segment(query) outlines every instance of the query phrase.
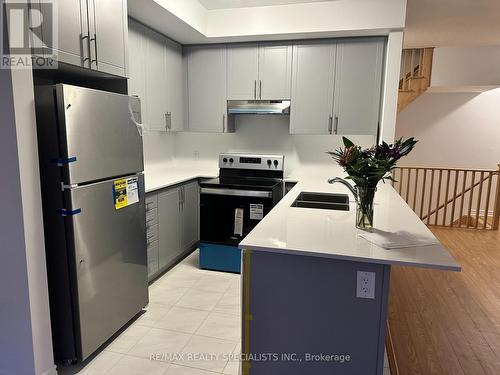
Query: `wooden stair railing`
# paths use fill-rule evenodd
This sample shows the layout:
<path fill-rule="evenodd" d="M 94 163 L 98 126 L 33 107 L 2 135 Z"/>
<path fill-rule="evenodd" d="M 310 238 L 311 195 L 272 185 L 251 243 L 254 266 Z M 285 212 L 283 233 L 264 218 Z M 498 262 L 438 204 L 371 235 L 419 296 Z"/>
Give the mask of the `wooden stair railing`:
<path fill-rule="evenodd" d="M 393 186 L 419 217 L 428 225 L 451 227 L 481 229 L 488 229 L 497 230 L 499 226 L 500 210 L 500 164 L 498 170 L 454 168 L 422 167 L 397 167 L 393 172 L 393 177 L 396 181 Z"/>
<path fill-rule="evenodd" d="M 417 49 L 404 49 L 402 55 L 401 74 L 401 78 L 399 83 L 398 112 L 402 111 L 408 105 L 424 92 L 425 92 L 430 85 L 432 66 L 433 48 L 421 48 Z"/>

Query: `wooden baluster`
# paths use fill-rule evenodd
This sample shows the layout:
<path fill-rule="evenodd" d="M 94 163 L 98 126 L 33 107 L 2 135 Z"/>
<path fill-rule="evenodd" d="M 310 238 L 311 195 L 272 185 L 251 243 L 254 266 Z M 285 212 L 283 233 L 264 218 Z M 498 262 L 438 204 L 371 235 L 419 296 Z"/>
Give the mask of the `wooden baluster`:
<path fill-rule="evenodd" d="M 434 174 L 435 170 L 433 169 L 431 169 L 431 180 L 429 198 L 429 202 L 427 216 L 427 225 L 431 224 L 430 223 L 431 209 L 433 193 L 434 183 Z"/>
<path fill-rule="evenodd" d="M 459 226 L 460 229 L 462 226 L 463 208 L 464 208 L 465 194 L 466 183 L 468 171 L 464 170 L 463 173 L 462 189 L 462 193 L 460 207 Z"/>
<path fill-rule="evenodd" d="M 496 182 L 496 186 L 495 197 L 494 206 L 493 219 L 492 228 L 493 230 L 497 230 L 499 226 L 500 216 L 500 165 L 499 163 L 498 167 L 498 171 L 496 174 L 497 181 Z"/>
<path fill-rule="evenodd" d="M 407 50 L 405 50 L 407 49 L 403 50 L 403 65 L 402 69 L 403 73 L 403 85 L 402 89 L 404 90 L 408 90 L 407 89 L 406 85 L 407 87 L 406 70 Z"/>
<path fill-rule="evenodd" d="M 488 216 L 489 210 L 490 199 L 492 182 L 493 178 L 493 173 L 491 172 L 489 172 L 489 174 L 487 178 L 488 182 L 487 187 L 486 201 L 485 210 L 484 216 L 483 229 L 486 229 L 487 227 Z"/>
<path fill-rule="evenodd" d="M 439 204 L 441 195 L 442 174 L 443 170 L 441 168 L 439 171 L 438 188 L 438 192 L 436 206 L 435 216 L 434 221 L 434 225 L 438 225 L 439 208 Z"/>
<path fill-rule="evenodd" d="M 448 205 L 449 187 L 450 181 L 450 177 L 451 171 L 449 170 L 447 170 L 446 187 L 445 193 L 444 208 L 443 218 L 442 222 L 442 226 L 446 226 L 447 209 Z"/>
<path fill-rule="evenodd" d="M 452 209 L 450 223 L 450 227 L 453 227 L 454 218 L 456 202 L 457 198 L 456 199 L 457 193 L 457 189 L 459 172 L 457 169 L 455 172 L 454 188 L 453 191 L 453 196 Z"/>
<path fill-rule="evenodd" d="M 480 181 L 478 195 L 477 203 L 476 208 L 476 216 L 475 229 L 479 228 L 478 227 L 480 211 L 482 197 L 483 181 L 484 177 L 484 173 L 485 172 L 481 171 L 480 176 Z"/>
<path fill-rule="evenodd" d="M 419 51 L 419 77 L 422 77 L 423 73 L 423 55 L 424 51 L 422 47 Z"/>
<path fill-rule="evenodd" d="M 399 173 L 398 186 L 398 192 L 401 197 L 402 197 L 402 193 L 401 195 L 402 190 L 402 186 L 403 180 L 402 182 L 403 176 L 403 172 L 404 168 L 402 166 L 400 169 L 399 167 L 400 175 Z"/>
<path fill-rule="evenodd" d="M 410 78 L 414 77 L 415 61 L 415 49 L 412 49 L 411 52 L 411 64 L 410 62 L 411 69 L 410 74 Z"/>
<path fill-rule="evenodd" d="M 424 174 L 423 177 L 422 194 L 419 215 L 420 213 L 420 218 L 422 219 L 424 215 L 423 216 L 423 212 L 425 193 L 426 185 L 427 169 L 424 168 L 423 170 Z"/>
<path fill-rule="evenodd" d="M 471 213 L 473 197 L 474 195 L 474 184 L 476 172 L 474 171 L 472 171 L 472 175 L 471 188 L 469 196 L 468 212 L 467 217 L 467 228 L 469 228 L 470 224 Z"/>
<path fill-rule="evenodd" d="M 416 201 L 418 186 L 418 181 L 420 168 L 416 168 L 415 184 L 414 187 L 413 205 L 412 207 L 415 212 L 416 210 Z"/>
<path fill-rule="evenodd" d="M 412 169 L 410 168 L 408 168 L 407 178 L 406 189 L 406 201 L 409 205 L 410 195 L 410 187 L 411 173 Z"/>

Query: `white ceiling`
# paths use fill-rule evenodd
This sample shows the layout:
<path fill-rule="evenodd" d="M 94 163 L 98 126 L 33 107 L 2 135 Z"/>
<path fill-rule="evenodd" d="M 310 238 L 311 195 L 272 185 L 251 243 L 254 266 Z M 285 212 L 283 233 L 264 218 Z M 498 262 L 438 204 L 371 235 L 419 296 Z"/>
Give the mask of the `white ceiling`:
<path fill-rule="evenodd" d="M 267 6 L 282 5 L 302 3 L 306 3 L 328 1 L 336 1 L 334 0 L 198 0 L 207 10 L 222 9 L 237 8 L 248 7 Z"/>
<path fill-rule="evenodd" d="M 500 0 L 408 0 L 404 43 L 406 47 L 448 46 L 500 45 Z"/>

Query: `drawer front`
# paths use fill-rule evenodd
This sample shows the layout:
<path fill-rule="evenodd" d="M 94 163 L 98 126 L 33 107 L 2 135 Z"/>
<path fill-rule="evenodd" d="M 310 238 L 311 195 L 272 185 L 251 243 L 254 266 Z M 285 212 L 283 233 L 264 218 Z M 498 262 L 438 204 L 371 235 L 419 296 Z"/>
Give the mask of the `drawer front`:
<path fill-rule="evenodd" d="M 148 194 L 150 195 L 146 195 L 145 204 L 146 202 L 146 211 L 153 210 L 151 209 L 157 208 L 158 202 L 157 198 L 157 194 Z"/>
<path fill-rule="evenodd" d="M 159 266 L 159 244 L 158 240 L 156 240 L 149 244 L 148 243 L 147 252 L 148 276 L 149 277 L 150 277 L 158 272 Z"/>
<path fill-rule="evenodd" d="M 148 244 L 158 240 L 158 225 L 152 225 L 146 227 L 147 231 L 147 240 Z"/>
<path fill-rule="evenodd" d="M 152 226 L 158 224 L 158 210 L 159 209 L 156 208 L 146 211 L 146 220 L 147 226 Z"/>

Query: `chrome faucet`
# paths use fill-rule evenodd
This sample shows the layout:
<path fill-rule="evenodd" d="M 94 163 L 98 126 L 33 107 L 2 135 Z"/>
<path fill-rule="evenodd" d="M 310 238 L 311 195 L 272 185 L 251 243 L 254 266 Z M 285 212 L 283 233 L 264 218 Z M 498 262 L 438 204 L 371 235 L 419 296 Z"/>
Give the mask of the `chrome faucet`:
<path fill-rule="evenodd" d="M 357 203 L 358 201 L 358 195 L 356 189 L 348 182 L 344 179 L 339 177 L 335 177 L 328 180 L 328 183 L 332 184 L 336 183 L 340 183 L 346 186 L 352 193 L 353 194 L 356 201 Z"/>

